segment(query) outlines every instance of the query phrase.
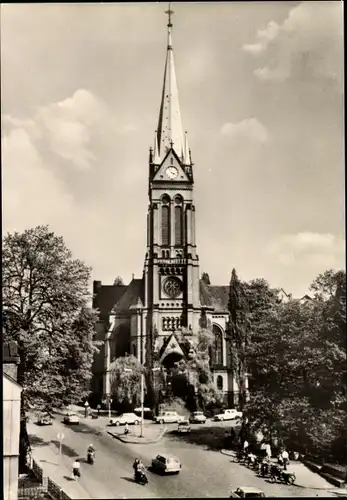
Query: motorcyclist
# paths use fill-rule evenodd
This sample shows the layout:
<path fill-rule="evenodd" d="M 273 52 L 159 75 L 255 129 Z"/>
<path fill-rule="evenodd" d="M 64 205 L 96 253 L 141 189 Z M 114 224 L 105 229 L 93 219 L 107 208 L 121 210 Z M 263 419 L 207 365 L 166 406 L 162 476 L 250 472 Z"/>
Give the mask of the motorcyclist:
<path fill-rule="evenodd" d="M 135 474 L 135 476 L 138 470 L 138 465 L 140 462 L 138 458 L 135 458 L 133 465 L 133 469 Z"/>
<path fill-rule="evenodd" d="M 92 456 L 94 459 L 95 457 L 95 449 L 93 444 L 90 444 L 87 449 L 87 457 Z"/>

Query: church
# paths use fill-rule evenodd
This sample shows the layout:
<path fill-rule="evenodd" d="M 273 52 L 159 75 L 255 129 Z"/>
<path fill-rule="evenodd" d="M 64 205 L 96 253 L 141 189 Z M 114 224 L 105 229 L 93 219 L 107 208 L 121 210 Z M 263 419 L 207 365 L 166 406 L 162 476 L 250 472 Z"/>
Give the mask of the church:
<path fill-rule="evenodd" d="M 150 337 L 154 360 L 165 373 L 175 361 L 188 357 L 194 346 L 194 340 L 202 325 L 208 324 L 213 333 L 213 343 L 210 350 L 210 362 L 215 385 L 223 393 L 226 404 L 232 406 L 237 403 L 238 395 L 237 384 L 233 379 L 226 331 L 228 319 L 228 286 L 211 286 L 207 280 L 200 279 L 199 258 L 197 249 L 194 195 L 194 166 L 188 143 L 187 133 L 183 131 L 175 71 L 172 38 L 172 12 L 169 7 L 166 60 L 158 123 L 153 147 L 149 152 L 148 184 L 147 243 L 142 279 L 133 278 L 129 284 L 103 285 L 99 280 L 93 283 L 93 307 L 99 311 L 99 320 L 97 324 L 97 339 L 104 342 L 96 356 L 93 365 L 92 392 L 99 399 L 110 396 L 110 370 L 115 359 L 128 353 L 136 356 L 142 364 L 146 362 Z"/>

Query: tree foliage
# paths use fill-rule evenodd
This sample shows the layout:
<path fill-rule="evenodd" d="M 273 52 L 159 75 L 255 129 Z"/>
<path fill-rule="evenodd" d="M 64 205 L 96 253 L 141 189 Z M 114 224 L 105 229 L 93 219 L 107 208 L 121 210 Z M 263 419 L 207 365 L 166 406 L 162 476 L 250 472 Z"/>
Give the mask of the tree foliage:
<path fill-rule="evenodd" d="M 113 397 L 120 402 L 124 401 L 130 403 L 134 401 L 139 404 L 140 400 L 140 393 L 141 375 L 144 371 L 143 367 L 136 357 L 132 355 L 116 358 L 111 364 L 110 370 L 111 392 Z"/>
<path fill-rule="evenodd" d="M 201 277 L 201 281 L 202 281 L 207 285 L 211 285 L 209 274 L 205 272 L 203 272 Z"/>
<path fill-rule="evenodd" d="M 248 289 L 251 332 L 250 341 L 247 348 L 247 362 L 252 375 L 251 398 L 245 409 L 255 425 L 278 435 L 292 443 L 315 452 L 329 454 L 333 443 L 339 440 L 346 426 L 346 331 L 345 308 L 345 272 L 328 271 L 317 277 L 310 288 L 314 293 L 314 298 L 305 302 L 291 300 L 287 303 L 277 303 L 275 291 L 272 297 L 268 287 L 255 289 L 254 283 Z"/>
<path fill-rule="evenodd" d="M 249 340 L 250 324 L 248 304 L 247 296 L 244 284 L 239 279 L 234 268 L 231 275 L 229 290 L 229 301 L 228 305 L 229 313 L 229 324 L 230 346 L 232 358 L 233 374 L 239 388 L 239 404 L 242 409 L 247 397 L 246 390 L 246 380 L 247 366 L 246 362 L 247 348 Z"/>
<path fill-rule="evenodd" d="M 27 410 L 32 407 L 43 408 L 59 407 L 65 403 L 77 403 L 89 395 L 88 383 L 91 377 L 91 367 L 97 344 L 94 340 L 96 315 L 88 306 L 90 298 L 89 289 L 90 269 L 81 261 L 73 258 L 63 239 L 53 234 L 47 226 L 39 226 L 20 233 L 8 234 L 3 240 L 2 280 L 3 306 L 2 314 L 4 341 L 17 341 L 20 360 L 18 368 L 18 383 L 23 386 L 22 397 L 22 421 L 24 421 Z"/>
<path fill-rule="evenodd" d="M 116 286 L 120 285 L 124 285 L 123 279 L 119 276 L 117 276 L 114 280 L 113 285 Z"/>

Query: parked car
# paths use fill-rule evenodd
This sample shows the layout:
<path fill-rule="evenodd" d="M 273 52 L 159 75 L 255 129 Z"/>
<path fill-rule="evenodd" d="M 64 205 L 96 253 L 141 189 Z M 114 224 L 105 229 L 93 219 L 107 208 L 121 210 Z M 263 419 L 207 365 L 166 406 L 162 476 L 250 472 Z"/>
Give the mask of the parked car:
<path fill-rule="evenodd" d="M 79 424 L 79 418 L 76 414 L 68 412 L 65 416 L 64 415 L 63 422 L 66 424 Z"/>
<path fill-rule="evenodd" d="M 43 414 L 39 414 L 37 420 L 37 424 L 40 425 L 52 425 L 53 423 L 52 417 L 47 413 Z"/>
<path fill-rule="evenodd" d="M 186 419 L 184 417 L 180 415 L 175 411 L 165 411 L 158 416 L 154 419 L 156 423 L 162 423 L 160 424 L 167 423 L 178 423 Z"/>
<path fill-rule="evenodd" d="M 180 462 L 178 458 L 173 456 L 165 455 L 157 455 L 155 459 L 152 460 L 152 469 L 157 472 L 168 473 L 174 473 L 178 474 L 182 467 Z"/>
<path fill-rule="evenodd" d="M 178 424 L 178 427 L 177 432 L 180 433 L 189 433 L 191 432 L 191 428 L 190 424 L 188 420 L 184 420 Z"/>
<path fill-rule="evenodd" d="M 203 412 L 199 411 L 196 411 L 191 414 L 190 419 L 189 419 L 191 423 L 206 423 L 207 418 L 206 417 Z"/>
<path fill-rule="evenodd" d="M 265 498 L 265 495 L 263 491 L 259 489 L 252 487 L 239 487 L 233 492 L 231 492 L 229 498 Z"/>
<path fill-rule="evenodd" d="M 143 411 L 144 418 L 151 419 L 153 419 L 153 411 L 149 408 L 144 406 Z M 135 414 L 141 416 L 142 411 L 141 407 L 137 407 L 139 408 L 135 408 L 134 411 Z"/>
<path fill-rule="evenodd" d="M 220 414 L 215 415 L 214 420 L 217 421 L 232 420 L 240 418 L 242 418 L 242 412 L 240 412 L 235 409 L 223 409 Z"/>
<path fill-rule="evenodd" d="M 110 420 L 109 425 L 114 426 L 125 425 L 126 423 L 128 424 L 132 424 L 136 425 L 140 424 L 141 420 L 141 417 L 140 417 L 134 413 L 124 413 L 119 416 L 111 419 Z"/>

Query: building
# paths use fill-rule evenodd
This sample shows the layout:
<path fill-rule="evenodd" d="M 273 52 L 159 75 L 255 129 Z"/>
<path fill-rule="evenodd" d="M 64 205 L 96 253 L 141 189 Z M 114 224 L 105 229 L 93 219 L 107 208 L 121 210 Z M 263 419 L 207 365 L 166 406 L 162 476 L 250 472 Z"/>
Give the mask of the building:
<path fill-rule="evenodd" d="M 16 342 L 11 342 L 3 344 L 3 478 L 4 496 L 5 500 L 17 500 L 18 495 L 19 459 L 20 416 L 20 408 L 22 387 L 16 382 L 17 376 L 17 367 L 19 360 Z"/>
<path fill-rule="evenodd" d="M 127 353 L 135 354 L 141 362 L 145 362 L 149 337 L 154 341 L 152 347 L 156 361 L 160 363 L 164 370 L 170 370 L 174 361 L 192 354 L 197 333 L 203 324 L 209 324 L 214 334 L 214 344 L 211 350 L 211 365 L 216 386 L 224 392 L 226 399 L 231 405 L 237 401 L 237 385 L 233 379 L 226 332 L 228 317 L 228 286 L 212 286 L 200 279 L 199 260 L 197 249 L 194 196 L 194 166 L 188 143 L 187 133 L 183 131 L 176 79 L 171 32 L 172 32 L 171 12 L 169 8 L 167 49 L 158 125 L 155 133 L 154 146 L 149 153 L 148 189 L 149 201 L 147 220 L 147 248 L 142 279 L 133 278 L 129 285 L 103 285 L 98 281 L 94 281 L 94 306 L 100 313 L 97 327 L 98 339 L 104 341 L 103 347 L 96 356 L 93 367 L 93 393 L 100 395 L 110 395 L 110 366 L 114 359 Z M 182 343 L 182 331 L 185 339 Z"/>

